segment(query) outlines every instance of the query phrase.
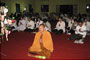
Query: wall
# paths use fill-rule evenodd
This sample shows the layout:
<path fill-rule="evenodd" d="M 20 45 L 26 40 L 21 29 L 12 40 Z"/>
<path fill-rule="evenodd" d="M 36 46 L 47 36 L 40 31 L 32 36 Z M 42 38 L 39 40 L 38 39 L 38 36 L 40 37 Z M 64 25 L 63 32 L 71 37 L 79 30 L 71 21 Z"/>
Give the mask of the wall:
<path fill-rule="evenodd" d="M 49 13 L 54 12 L 56 12 L 56 5 L 77 5 L 77 10 L 78 8 L 77 12 L 79 13 L 79 12 L 83 14 L 86 13 L 86 4 L 90 4 L 90 0 L 52 0 L 44 1 L 38 0 L 34 0 L 35 2 L 35 8 L 34 6 L 35 12 L 40 12 L 41 13 L 40 9 L 40 5 L 44 5 L 45 4 L 49 5 Z"/>
<path fill-rule="evenodd" d="M 56 12 L 56 5 L 77 5 L 77 10 L 78 14 L 79 12 L 83 14 L 84 13 L 86 13 L 86 4 L 90 4 L 90 0 L 48 0 L 44 1 L 38 0 L 3 0 L 1 1 L 5 2 L 8 7 L 9 11 L 9 13 L 8 14 L 16 12 L 16 3 L 20 4 L 21 9 L 21 13 L 23 11 L 24 7 L 26 7 L 28 12 L 29 10 L 29 6 L 27 5 L 32 4 L 34 11 L 34 12 L 38 12 L 41 13 L 41 11 L 40 6 L 43 5 L 49 5 L 49 12 L 47 13 Z"/>
<path fill-rule="evenodd" d="M 23 12 L 24 8 L 28 9 L 26 10 L 29 11 L 29 4 L 32 4 L 32 0 L 27 1 L 29 0 L 2 0 L 2 2 L 6 2 L 5 3 L 8 7 L 9 11 L 8 14 L 13 13 L 17 12 L 16 11 L 16 3 L 19 4 L 20 4 L 20 11 Z"/>

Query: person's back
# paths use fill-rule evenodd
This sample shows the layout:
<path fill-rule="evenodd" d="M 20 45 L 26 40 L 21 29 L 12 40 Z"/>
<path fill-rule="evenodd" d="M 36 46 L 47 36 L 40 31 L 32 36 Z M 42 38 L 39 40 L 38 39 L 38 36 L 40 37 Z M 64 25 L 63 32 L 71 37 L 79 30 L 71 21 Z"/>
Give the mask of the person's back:
<path fill-rule="evenodd" d="M 51 25 L 47 20 L 46 25 L 47 29 L 48 27 L 49 32 L 51 32 Z"/>

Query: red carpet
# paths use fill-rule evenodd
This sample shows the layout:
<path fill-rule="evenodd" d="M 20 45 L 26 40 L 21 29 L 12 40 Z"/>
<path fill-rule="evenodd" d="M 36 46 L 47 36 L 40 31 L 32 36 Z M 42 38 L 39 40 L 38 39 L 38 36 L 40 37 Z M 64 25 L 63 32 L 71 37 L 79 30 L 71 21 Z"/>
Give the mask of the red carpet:
<path fill-rule="evenodd" d="M 69 41 L 67 40 L 69 36 L 65 34 L 61 35 L 57 35 L 53 33 L 52 32 L 52 36 L 54 43 L 54 53 L 53 51 L 52 55 L 50 59 L 90 59 L 90 36 L 87 36 L 87 42 L 86 40 L 85 44 L 81 45 L 83 44 L 74 44 L 73 41 Z M 9 40 L 7 43 L 6 41 L 1 44 L 1 50 L 0 48 L 1 52 L 0 50 L 1 59 L 31 59 L 29 60 L 34 59 L 38 60 L 36 58 L 28 57 L 28 49 L 32 44 L 34 38 L 34 34 L 33 33 L 21 32 L 14 32 L 9 35 Z"/>

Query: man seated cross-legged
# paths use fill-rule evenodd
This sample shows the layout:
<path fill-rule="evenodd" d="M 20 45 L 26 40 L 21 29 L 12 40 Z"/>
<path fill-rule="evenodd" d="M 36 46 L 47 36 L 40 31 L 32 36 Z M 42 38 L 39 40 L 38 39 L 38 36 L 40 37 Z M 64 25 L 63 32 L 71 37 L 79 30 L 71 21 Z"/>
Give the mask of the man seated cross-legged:
<path fill-rule="evenodd" d="M 51 55 L 51 54 L 53 51 L 53 43 L 50 32 L 49 32 L 45 30 L 45 27 L 42 23 L 39 27 L 39 31 L 36 33 L 34 41 L 32 45 L 29 49 L 29 53 L 28 56 L 30 56 L 35 57 L 36 55 L 43 56 L 47 59 L 49 59 Z"/>

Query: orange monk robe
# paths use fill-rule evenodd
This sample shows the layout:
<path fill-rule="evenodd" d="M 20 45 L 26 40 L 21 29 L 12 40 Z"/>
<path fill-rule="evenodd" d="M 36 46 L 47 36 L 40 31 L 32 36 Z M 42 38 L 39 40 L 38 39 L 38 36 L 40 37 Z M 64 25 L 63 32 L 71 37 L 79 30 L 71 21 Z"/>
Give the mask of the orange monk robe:
<path fill-rule="evenodd" d="M 53 42 L 51 36 L 51 35 L 48 31 L 44 31 L 42 39 L 43 46 L 48 50 L 51 50 L 49 51 L 53 52 Z M 41 36 L 40 32 L 37 32 L 35 36 L 35 37 L 34 41 L 32 45 L 29 49 L 30 51 L 35 52 L 41 52 L 42 50 L 40 44 L 40 34 Z"/>

